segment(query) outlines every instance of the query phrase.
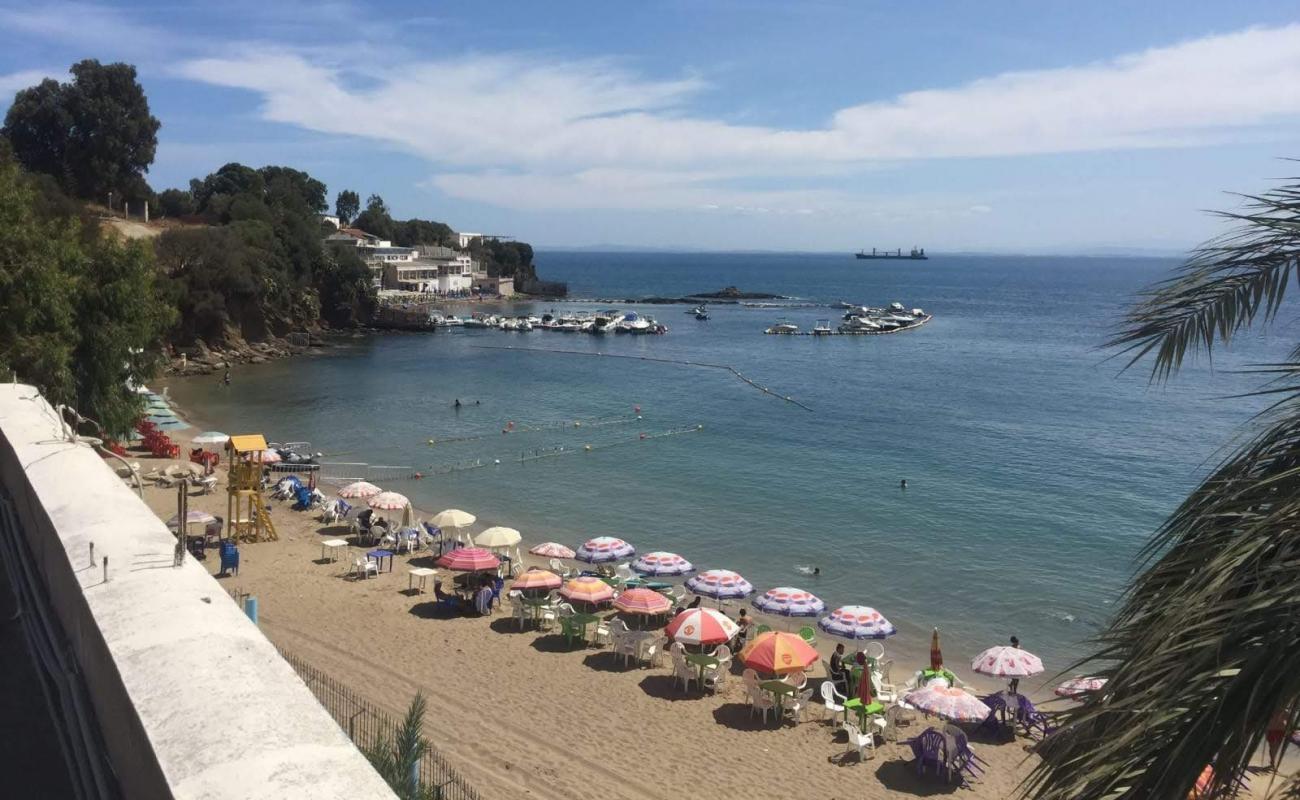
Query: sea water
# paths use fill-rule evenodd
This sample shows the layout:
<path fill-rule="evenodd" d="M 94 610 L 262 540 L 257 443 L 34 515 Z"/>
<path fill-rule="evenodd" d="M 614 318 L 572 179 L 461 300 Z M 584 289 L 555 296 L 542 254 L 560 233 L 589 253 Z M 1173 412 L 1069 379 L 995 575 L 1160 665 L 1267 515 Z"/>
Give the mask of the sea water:
<path fill-rule="evenodd" d="M 1137 291 L 1177 265 L 1172 259 L 934 256 L 929 261 L 858 261 L 844 255 L 542 252 L 537 259 L 544 278 L 568 282 L 571 296 L 603 301 L 517 304 L 510 313 L 587 310 L 612 306 L 602 299 L 715 291 L 727 286 L 786 295 L 812 306 L 778 309 L 715 304 L 700 322 L 679 305 L 614 307 L 653 316 L 671 328 L 664 337 L 471 330 L 371 337 L 313 357 L 236 368 L 228 389 L 215 376 L 172 382 L 172 395 L 205 423 L 229 432 L 261 431 L 277 441 L 308 440 L 326 459 L 408 467 L 429 477 L 385 483 L 427 510 L 453 506 L 519 529 L 528 541 L 556 540 L 575 546 L 590 535 L 618 535 L 644 552 L 670 549 L 702 567 L 738 569 L 761 590 L 789 584 L 815 592 L 829 604 L 874 605 L 900 629 L 891 646 L 920 653 L 932 626 L 941 626 L 947 657 L 955 664 L 1014 634 L 1053 669 L 1074 660 L 1111 613 L 1145 540 L 1231 444 L 1260 403 L 1231 397 L 1256 385 L 1239 367 L 1284 356 L 1291 344 L 1285 335 L 1247 337 L 1209 363 L 1189 367 L 1169 385 L 1151 385 L 1145 365 L 1120 373 L 1123 361 L 1101 347 Z M 763 330 L 783 317 L 808 331 L 819 318 L 839 323 L 838 301 L 923 308 L 935 318 L 921 329 L 888 336 L 768 337 Z M 762 393 L 725 370 L 639 358 L 726 365 L 811 409 Z M 573 350 L 587 355 L 536 352 L 531 349 Z"/>

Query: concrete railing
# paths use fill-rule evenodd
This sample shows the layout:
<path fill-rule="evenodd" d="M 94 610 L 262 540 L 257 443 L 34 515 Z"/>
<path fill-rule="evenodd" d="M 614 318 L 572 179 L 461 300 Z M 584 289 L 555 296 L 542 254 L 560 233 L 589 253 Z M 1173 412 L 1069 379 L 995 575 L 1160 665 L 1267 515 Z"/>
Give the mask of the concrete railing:
<path fill-rule="evenodd" d="M 202 566 L 188 557 L 174 567 L 175 537 L 88 445 L 68 441 L 56 413 L 30 385 L 0 385 L 0 485 L 10 497 L 27 562 L 16 566 L 44 586 L 54 620 L 78 669 L 121 794 L 131 798 L 392 798 L 393 793 L 270 643 Z"/>

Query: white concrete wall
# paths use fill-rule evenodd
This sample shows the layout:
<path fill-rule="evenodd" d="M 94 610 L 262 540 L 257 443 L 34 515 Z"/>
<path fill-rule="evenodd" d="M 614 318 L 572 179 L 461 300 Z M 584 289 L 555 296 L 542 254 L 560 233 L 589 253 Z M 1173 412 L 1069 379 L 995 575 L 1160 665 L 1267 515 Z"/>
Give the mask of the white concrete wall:
<path fill-rule="evenodd" d="M 83 674 L 124 796 L 131 798 L 349 798 L 392 798 L 392 792 L 288 665 L 213 577 L 188 555 L 180 568 L 171 567 L 175 539 L 162 523 L 89 447 L 62 441 L 55 411 L 28 385 L 0 384 L 0 481 L 12 496 L 31 551 Z M 109 557 L 108 583 L 103 582 L 100 560 Z M 95 545 L 95 566 L 89 563 L 89 543 Z"/>

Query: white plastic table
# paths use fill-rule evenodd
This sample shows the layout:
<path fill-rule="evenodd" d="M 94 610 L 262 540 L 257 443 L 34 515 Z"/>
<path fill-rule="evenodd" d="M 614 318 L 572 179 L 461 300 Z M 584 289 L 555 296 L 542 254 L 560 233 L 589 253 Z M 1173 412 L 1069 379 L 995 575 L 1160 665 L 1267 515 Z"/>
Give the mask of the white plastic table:
<path fill-rule="evenodd" d="M 330 561 L 338 561 L 338 556 L 339 548 L 344 548 L 348 546 L 348 541 L 343 539 L 329 539 L 321 542 L 322 548 L 322 558 L 329 558 Z"/>
<path fill-rule="evenodd" d="M 419 584 L 417 590 L 421 593 L 425 593 L 426 589 L 426 583 L 428 576 L 436 574 L 436 570 L 431 568 L 423 567 L 409 568 L 408 575 L 408 591 L 414 588 L 415 581 L 418 577 Z"/>

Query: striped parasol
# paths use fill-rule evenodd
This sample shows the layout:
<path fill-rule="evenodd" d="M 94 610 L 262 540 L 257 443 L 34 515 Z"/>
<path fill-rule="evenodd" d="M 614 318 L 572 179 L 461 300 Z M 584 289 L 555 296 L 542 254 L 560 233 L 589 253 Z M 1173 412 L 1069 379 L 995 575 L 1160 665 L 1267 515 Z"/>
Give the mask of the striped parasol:
<path fill-rule="evenodd" d="M 684 645 L 717 645 L 731 640 L 739 630 L 739 625 L 718 610 L 700 607 L 685 610 L 676 615 L 666 628 L 665 633 L 671 639 Z"/>
<path fill-rule="evenodd" d="M 402 494 L 390 491 L 385 491 L 368 499 L 368 505 L 373 509 L 392 510 L 396 510 L 404 508 L 410 504 L 409 499 Z"/>
<path fill-rule="evenodd" d="M 534 567 L 525 572 L 513 581 L 510 589 L 525 592 L 547 591 L 559 588 L 563 583 L 561 577 L 550 571 Z"/>
<path fill-rule="evenodd" d="M 590 539 L 579 548 L 575 555 L 575 559 L 589 563 L 604 563 L 630 557 L 635 554 L 635 548 L 625 541 L 616 537 L 602 536 Z"/>
<path fill-rule="evenodd" d="M 358 481 L 349 484 L 341 488 L 337 493 L 339 497 L 347 499 L 366 499 L 381 494 L 383 490 L 379 487 L 371 483 L 364 481 Z"/>
<path fill-rule="evenodd" d="M 694 566 L 688 561 L 676 553 L 658 551 L 643 555 L 631 563 L 630 568 L 639 574 L 651 576 L 680 576 L 694 571 Z"/>
<path fill-rule="evenodd" d="M 530 548 L 529 553 L 547 558 L 568 559 L 574 558 L 575 551 L 564 545 L 554 542 L 546 542 Z"/>
<path fill-rule="evenodd" d="M 932 682 L 923 687 L 907 692 L 904 698 L 905 702 L 929 714 L 935 715 L 956 722 L 982 722 L 990 715 L 991 709 L 976 697 L 961 689 L 947 686 L 939 682 Z"/>
<path fill-rule="evenodd" d="M 613 604 L 615 609 L 627 613 L 645 615 L 655 615 L 667 613 L 672 608 L 672 603 L 668 597 L 656 591 L 646 588 L 634 588 L 621 593 Z"/>
<path fill-rule="evenodd" d="M 615 592 L 611 586 L 598 578 L 591 576 L 583 576 L 567 581 L 559 591 L 560 595 L 571 601 L 589 603 L 599 603 L 611 600 Z"/>
<path fill-rule="evenodd" d="M 495 570 L 501 563 L 497 556 L 485 549 L 476 547 L 468 548 L 463 547 L 452 550 L 440 557 L 437 561 L 437 565 L 453 571 L 472 572 Z"/>
<path fill-rule="evenodd" d="M 1077 676 L 1063 682 L 1055 688 L 1054 694 L 1063 698 L 1077 699 L 1088 693 L 1100 691 L 1106 683 L 1106 678 Z"/>
<path fill-rule="evenodd" d="M 801 589 L 790 587 L 777 587 L 754 599 L 752 604 L 761 611 L 782 616 L 799 617 L 815 616 L 825 611 L 826 605 L 821 599 L 810 593 Z"/>
<path fill-rule="evenodd" d="M 713 569 L 698 574 L 687 580 L 685 585 L 688 590 L 697 595 L 719 599 L 745 597 L 754 592 L 754 587 L 738 573 L 723 569 Z"/>
<path fill-rule="evenodd" d="M 940 646 L 939 629 L 934 626 L 930 651 L 930 667 L 932 671 L 940 671 L 943 667 L 943 660 Z"/>
<path fill-rule="evenodd" d="M 972 660 L 971 665 L 975 672 L 996 677 L 1004 677 L 1015 678 L 1026 677 L 1043 672 L 1044 668 L 1040 658 L 1025 650 L 1008 646 L 997 646 L 985 650 Z"/>
<path fill-rule="evenodd" d="M 742 662 L 759 672 L 779 674 L 785 674 L 805 669 L 817 662 L 820 656 L 817 651 L 796 634 L 783 632 L 769 631 L 759 635 L 742 649 L 740 656 Z"/>
<path fill-rule="evenodd" d="M 852 640 L 867 639 L 882 639 L 894 635 L 897 631 L 894 625 L 872 607 L 858 605 L 848 605 L 837 608 L 828 615 L 818 620 L 819 628 L 832 635 Z"/>

